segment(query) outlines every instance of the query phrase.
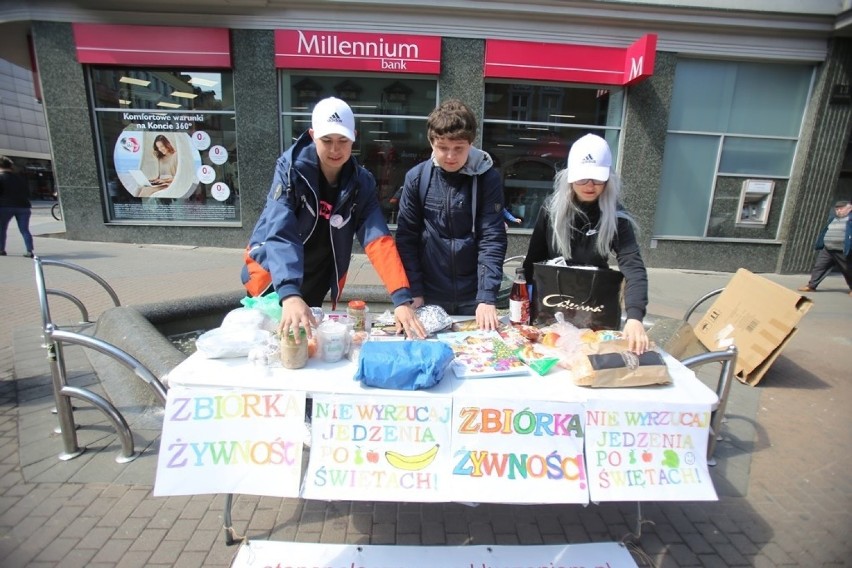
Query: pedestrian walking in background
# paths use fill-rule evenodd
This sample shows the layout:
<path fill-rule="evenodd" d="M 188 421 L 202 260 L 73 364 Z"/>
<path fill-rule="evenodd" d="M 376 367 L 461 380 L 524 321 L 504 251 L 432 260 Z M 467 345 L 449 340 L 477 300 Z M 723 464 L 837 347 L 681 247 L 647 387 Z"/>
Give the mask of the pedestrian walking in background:
<path fill-rule="evenodd" d="M 835 266 L 840 269 L 850 290 L 849 294 L 852 296 L 852 272 L 850 272 L 850 260 L 852 260 L 852 209 L 852 203 L 848 200 L 837 201 L 829 217 L 828 222 L 817 237 L 814 248 L 819 251 L 812 270 L 808 284 L 797 289 L 803 292 L 815 292 L 820 283 L 831 273 Z"/>
<path fill-rule="evenodd" d="M 31 206 L 27 182 L 22 176 L 14 171 L 14 162 L 6 156 L 0 156 L 0 256 L 7 256 L 6 247 L 7 229 L 11 219 L 15 219 L 19 230 L 23 238 L 26 249 L 24 256 L 32 258 L 34 254 L 33 239 L 29 229 L 29 224 L 31 216 Z"/>

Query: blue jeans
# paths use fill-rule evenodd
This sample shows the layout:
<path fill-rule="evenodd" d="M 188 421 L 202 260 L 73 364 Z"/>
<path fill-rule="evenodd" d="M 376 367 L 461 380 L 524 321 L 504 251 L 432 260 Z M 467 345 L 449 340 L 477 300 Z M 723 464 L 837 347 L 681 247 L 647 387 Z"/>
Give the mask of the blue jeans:
<path fill-rule="evenodd" d="M 32 236 L 29 230 L 29 223 L 31 215 L 31 209 L 19 207 L 0 207 L 0 251 L 5 251 L 6 246 L 7 228 L 12 218 L 15 218 L 19 230 L 23 238 L 27 252 L 32 252 L 34 249 Z"/>

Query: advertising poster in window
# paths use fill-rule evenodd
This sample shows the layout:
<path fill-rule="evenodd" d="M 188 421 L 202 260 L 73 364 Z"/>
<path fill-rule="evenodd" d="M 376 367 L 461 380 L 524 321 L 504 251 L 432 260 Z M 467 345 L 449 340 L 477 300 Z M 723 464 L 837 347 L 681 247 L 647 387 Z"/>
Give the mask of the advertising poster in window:
<path fill-rule="evenodd" d="M 239 225 L 240 217 L 237 151 L 231 73 L 226 71 L 93 67 L 89 69 L 92 88 L 92 100 L 101 159 L 106 217 L 109 222 L 141 224 L 196 225 Z"/>
<path fill-rule="evenodd" d="M 204 129 L 205 115 L 179 115 L 125 112 L 123 117 L 132 123 L 117 133 L 111 150 L 115 177 L 110 183 L 112 218 L 116 220 L 174 220 L 194 222 L 239 221 L 235 200 L 234 176 L 235 168 L 229 162 L 229 150 L 222 144 L 213 142 L 213 137 L 222 138 L 220 133 L 211 133 Z"/>

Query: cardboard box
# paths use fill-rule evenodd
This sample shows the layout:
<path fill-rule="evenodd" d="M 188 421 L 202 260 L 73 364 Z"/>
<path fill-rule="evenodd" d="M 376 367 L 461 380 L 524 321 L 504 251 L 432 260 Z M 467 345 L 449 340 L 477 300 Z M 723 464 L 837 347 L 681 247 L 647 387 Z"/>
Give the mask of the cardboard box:
<path fill-rule="evenodd" d="M 739 269 L 713 304 L 694 327 L 695 335 L 708 350 L 723 350 L 733 343 L 739 349 L 735 373 L 740 381 L 753 386 L 757 384 L 796 332 L 799 321 L 813 307 L 810 299 L 745 269 Z"/>

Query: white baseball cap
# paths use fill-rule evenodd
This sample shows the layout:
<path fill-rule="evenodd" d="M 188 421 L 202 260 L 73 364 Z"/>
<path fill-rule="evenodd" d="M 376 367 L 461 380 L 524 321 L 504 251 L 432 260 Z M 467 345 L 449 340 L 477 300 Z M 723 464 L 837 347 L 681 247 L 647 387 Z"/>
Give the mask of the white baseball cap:
<path fill-rule="evenodd" d="M 568 175 L 567 180 L 570 184 L 583 179 L 592 179 L 602 181 L 608 180 L 612 163 L 612 157 L 610 149 L 605 139 L 592 134 L 587 134 L 574 142 L 569 151 L 567 162 Z"/>
<path fill-rule="evenodd" d="M 314 138 L 319 138 L 331 134 L 339 134 L 354 142 L 355 140 L 355 125 L 353 112 L 347 103 L 340 99 L 333 97 L 329 97 L 318 102 L 314 108 L 312 115 L 312 126 Z"/>

